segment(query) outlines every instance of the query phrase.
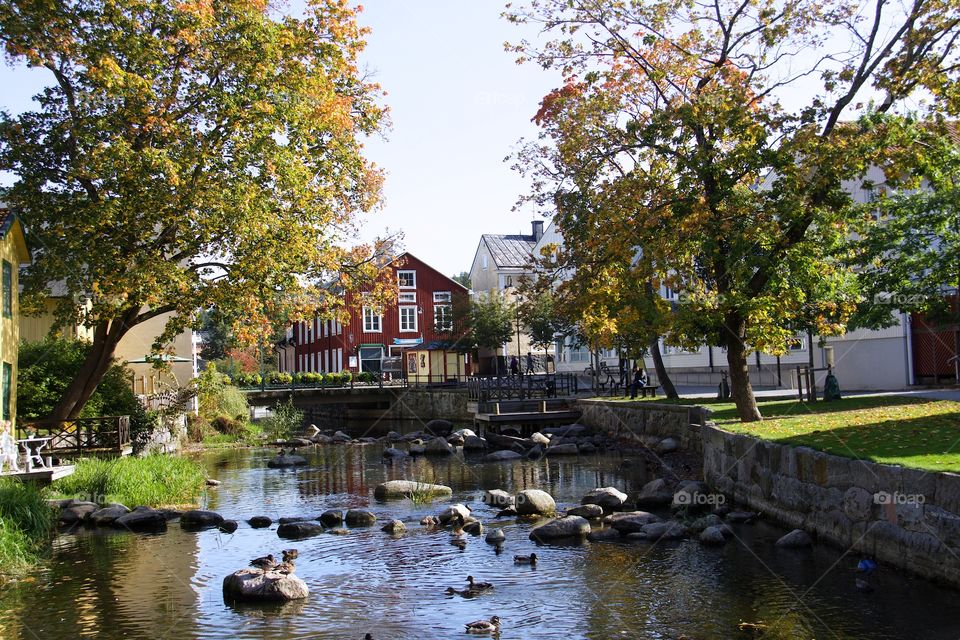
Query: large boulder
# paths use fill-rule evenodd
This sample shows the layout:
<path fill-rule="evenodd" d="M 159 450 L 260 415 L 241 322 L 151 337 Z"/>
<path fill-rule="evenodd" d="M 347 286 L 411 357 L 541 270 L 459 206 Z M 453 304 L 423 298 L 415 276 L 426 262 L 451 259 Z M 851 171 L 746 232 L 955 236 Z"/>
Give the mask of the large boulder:
<path fill-rule="evenodd" d="M 529 539 L 537 541 L 544 541 L 558 539 L 579 537 L 580 538 L 586 537 L 591 531 L 590 523 L 585 519 L 577 516 L 567 516 L 555 519 L 545 524 L 535 528 L 529 533 Z"/>
<path fill-rule="evenodd" d="M 315 522 L 307 521 L 298 521 L 300 522 L 285 523 L 280 525 L 277 530 L 278 537 L 289 539 L 298 539 L 305 538 L 323 533 L 325 528 L 322 525 Z"/>
<path fill-rule="evenodd" d="M 88 517 L 99 509 L 99 505 L 92 502 L 83 502 L 75 501 L 62 509 L 59 515 L 58 524 L 68 526 L 85 521 Z"/>
<path fill-rule="evenodd" d="M 350 526 L 371 526 L 375 523 L 377 518 L 375 514 L 367 510 L 359 509 L 351 509 L 346 512 L 345 519 L 346 524 Z"/>
<path fill-rule="evenodd" d="M 582 498 L 581 504 L 586 505 L 590 504 L 600 506 L 605 512 L 618 511 L 628 499 L 628 495 L 613 487 L 603 487 L 593 490 Z"/>
<path fill-rule="evenodd" d="M 537 444 L 527 451 L 525 455 L 526 458 L 532 460 L 537 460 L 543 457 L 544 453 L 542 445 Z"/>
<path fill-rule="evenodd" d="M 424 452 L 427 455 L 450 455 L 454 453 L 454 447 L 443 438 L 441 437 L 436 437 L 428 442 L 425 447 Z"/>
<path fill-rule="evenodd" d="M 267 516 L 253 516 L 246 521 L 253 528 L 264 528 L 268 527 L 272 525 L 272 519 Z"/>
<path fill-rule="evenodd" d="M 508 450 L 501 450 L 488 454 L 483 457 L 484 461 L 500 462 L 501 461 L 510 461 L 523 458 L 522 454 Z"/>
<path fill-rule="evenodd" d="M 190 530 L 199 530 L 221 526 L 224 520 L 223 516 L 216 512 L 203 510 L 191 510 L 183 513 L 180 518 L 181 529 Z"/>
<path fill-rule="evenodd" d="M 393 519 L 388 523 L 382 527 L 381 526 L 381 531 L 388 533 L 392 535 L 401 535 L 407 531 L 405 524 L 401 521 L 397 519 Z"/>
<path fill-rule="evenodd" d="M 686 534 L 686 529 L 680 523 L 673 521 L 668 521 L 664 522 L 657 522 L 646 525 L 641 528 L 641 531 L 647 539 L 652 541 L 661 540 L 673 540 L 683 538 Z"/>
<path fill-rule="evenodd" d="M 317 519 L 325 526 L 329 528 L 337 527 L 343 523 L 343 512 L 340 510 L 329 510 L 322 513 Z"/>
<path fill-rule="evenodd" d="M 155 510 L 144 507 L 138 507 L 138 508 L 112 521 L 111 525 L 115 528 L 124 529 L 131 531 L 148 531 L 153 532 L 166 530 L 168 519 L 167 514 L 162 511 Z"/>
<path fill-rule="evenodd" d="M 674 492 L 666 480 L 659 478 L 646 483 L 642 488 L 636 500 L 637 506 L 644 507 L 656 507 L 668 505 L 672 503 L 674 496 Z"/>
<path fill-rule="evenodd" d="M 623 538 L 617 530 L 612 528 L 607 527 L 601 529 L 593 530 L 587 535 L 587 539 L 592 542 L 616 542 L 623 541 Z"/>
<path fill-rule="evenodd" d="M 88 518 L 89 522 L 97 526 L 106 526 L 110 525 L 118 518 L 130 512 L 128 508 L 122 505 L 114 505 L 105 507 L 91 513 Z"/>
<path fill-rule="evenodd" d="M 518 515 L 535 515 L 539 514 L 548 515 L 553 514 L 556 510 L 556 504 L 554 499 L 547 493 L 541 490 L 533 489 L 529 489 L 520 492 L 515 499 L 516 508 Z"/>
<path fill-rule="evenodd" d="M 603 519 L 604 523 L 615 529 L 622 535 L 633 533 L 641 532 L 644 526 L 654 523 L 661 522 L 661 518 L 653 514 L 643 511 L 616 513 Z"/>
<path fill-rule="evenodd" d="M 463 450 L 466 452 L 485 451 L 489 448 L 487 442 L 483 437 L 475 436 L 465 436 L 463 444 Z"/>
<path fill-rule="evenodd" d="M 595 519 L 603 517 L 603 508 L 596 504 L 586 504 L 566 510 L 566 515 L 573 515 L 589 519 Z"/>
<path fill-rule="evenodd" d="M 450 421 L 441 419 L 434 419 L 426 423 L 423 430 L 432 435 L 446 437 L 452 433 L 454 425 Z"/>
<path fill-rule="evenodd" d="M 374 497 L 381 500 L 405 498 L 415 495 L 427 495 L 431 497 L 438 496 L 447 496 L 452 495 L 452 489 L 444 485 L 425 483 L 407 480 L 393 480 L 377 485 L 374 490 Z"/>
<path fill-rule="evenodd" d="M 382 456 L 385 460 L 396 459 L 400 459 L 404 458 L 408 456 L 407 452 L 393 447 L 389 447 L 384 450 Z"/>
<path fill-rule="evenodd" d="M 726 537 L 724 534 L 724 525 L 711 525 L 703 530 L 700 534 L 699 538 L 700 542 L 706 545 L 722 545 L 726 543 Z"/>
<path fill-rule="evenodd" d="M 309 588 L 303 580 L 292 574 L 283 574 L 271 571 L 266 572 L 252 568 L 245 568 L 228 575 L 223 582 L 223 592 L 225 597 L 232 599 L 247 601 L 276 602 L 283 602 L 306 598 L 309 594 Z"/>
<path fill-rule="evenodd" d="M 266 463 L 269 468 L 286 468 L 305 465 L 307 464 L 307 460 L 303 457 L 298 455 L 278 455 Z"/>
<path fill-rule="evenodd" d="M 437 515 L 440 524 L 445 525 L 460 516 L 465 520 L 470 517 L 470 510 L 464 505 L 459 503 L 450 506 L 446 508 Z"/>
<path fill-rule="evenodd" d="M 806 532 L 800 529 L 796 529 L 781 537 L 776 541 L 775 546 L 783 548 L 806 548 L 811 546 L 813 542 L 811 536 Z"/>
<path fill-rule="evenodd" d="M 498 507 L 505 507 L 514 504 L 515 500 L 514 496 L 503 490 L 499 489 L 494 489 L 490 490 L 486 490 L 483 497 L 483 502 L 488 505 Z"/>

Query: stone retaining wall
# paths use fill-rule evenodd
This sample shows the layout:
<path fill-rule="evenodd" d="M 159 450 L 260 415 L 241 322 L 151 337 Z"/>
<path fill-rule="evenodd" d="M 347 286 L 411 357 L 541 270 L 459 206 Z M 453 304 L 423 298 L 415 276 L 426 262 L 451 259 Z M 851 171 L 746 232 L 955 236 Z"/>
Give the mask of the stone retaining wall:
<path fill-rule="evenodd" d="M 833 543 L 874 557 L 879 561 L 960 587 L 960 474 L 937 473 L 834 456 L 805 447 L 782 445 L 745 435 L 729 433 L 709 424 L 701 427 L 704 479 L 713 488 L 788 526 L 803 529 Z"/>
<path fill-rule="evenodd" d="M 677 439 L 682 448 L 693 451 L 702 451 L 699 426 L 705 422 L 709 411 L 699 406 L 688 406 L 647 402 L 616 402 L 589 399 L 575 401 L 575 406 L 582 411 L 581 422 L 595 429 L 601 429 L 610 437 L 624 439 L 632 439 L 643 442 L 649 437 L 659 439 L 670 437 Z"/>

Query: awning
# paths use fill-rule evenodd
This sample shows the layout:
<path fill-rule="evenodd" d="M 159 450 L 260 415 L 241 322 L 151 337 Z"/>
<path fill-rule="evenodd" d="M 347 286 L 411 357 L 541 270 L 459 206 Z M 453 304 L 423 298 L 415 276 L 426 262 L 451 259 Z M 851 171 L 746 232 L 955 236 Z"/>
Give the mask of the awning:
<path fill-rule="evenodd" d="M 148 355 L 141 358 L 126 361 L 132 364 L 152 364 L 159 360 L 163 362 L 184 363 L 193 363 L 192 359 L 185 358 L 178 356 L 163 355 L 155 356 L 150 356 Z"/>

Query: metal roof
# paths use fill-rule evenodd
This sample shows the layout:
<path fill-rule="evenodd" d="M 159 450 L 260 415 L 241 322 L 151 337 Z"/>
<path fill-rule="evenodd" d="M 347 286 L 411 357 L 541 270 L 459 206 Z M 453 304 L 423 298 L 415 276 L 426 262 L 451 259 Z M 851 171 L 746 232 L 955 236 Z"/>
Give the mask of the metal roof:
<path fill-rule="evenodd" d="M 528 266 L 532 261 L 532 251 L 536 244 L 535 236 L 531 235 L 482 234 L 482 240 L 486 245 L 494 262 L 497 267 L 521 267 Z"/>

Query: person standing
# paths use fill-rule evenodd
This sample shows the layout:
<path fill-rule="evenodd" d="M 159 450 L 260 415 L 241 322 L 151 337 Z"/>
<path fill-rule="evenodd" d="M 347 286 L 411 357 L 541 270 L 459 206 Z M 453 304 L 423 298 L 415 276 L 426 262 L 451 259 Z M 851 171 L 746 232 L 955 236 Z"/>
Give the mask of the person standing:
<path fill-rule="evenodd" d="M 510 364 L 510 373 L 515 376 L 519 374 L 519 361 L 517 356 L 512 356 Z"/>
<path fill-rule="evenodd" d="M 534 361 L 532 355 L 532 353 L 528 351 L 526 358 L 526 367 L 525 374 L 530 374 L 535 373 L 534 365 Z"/>
<path fill-rule="evenodd" d="M 631 399 L 635 399 L 637 394 L 640 380 L 640 368 L 635 364 L 631 372 L 630 397 Z"/>

